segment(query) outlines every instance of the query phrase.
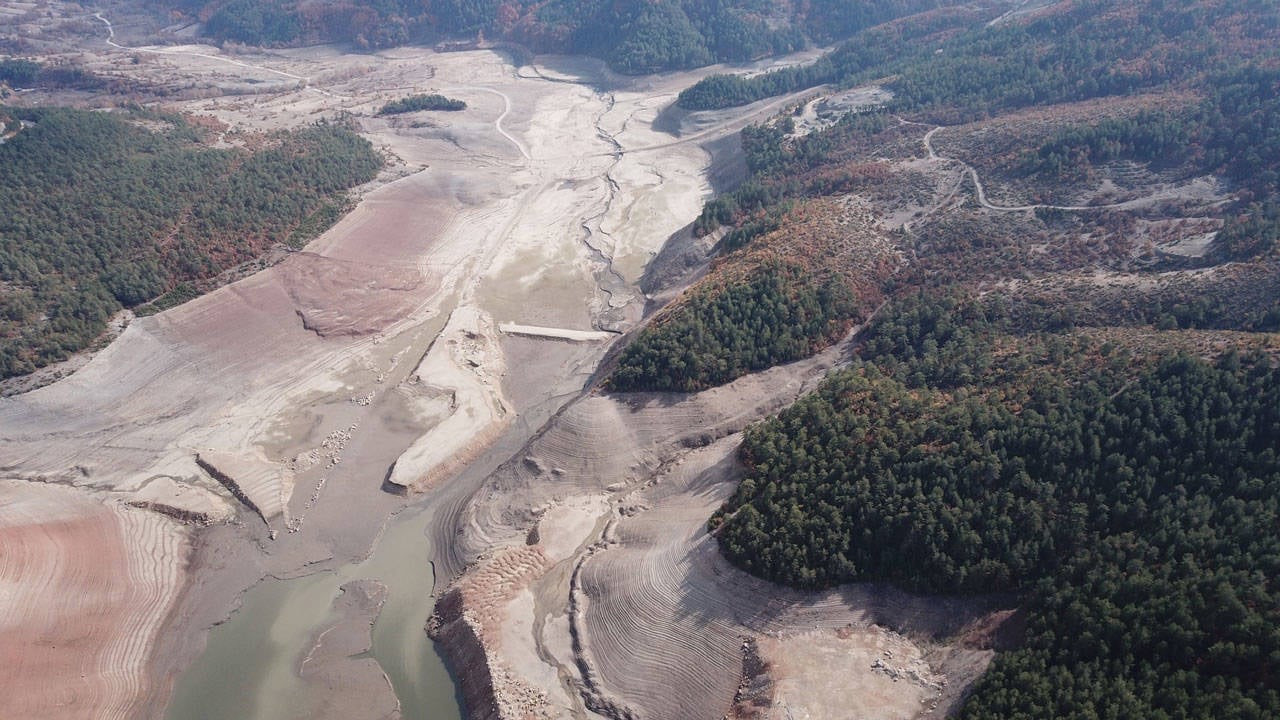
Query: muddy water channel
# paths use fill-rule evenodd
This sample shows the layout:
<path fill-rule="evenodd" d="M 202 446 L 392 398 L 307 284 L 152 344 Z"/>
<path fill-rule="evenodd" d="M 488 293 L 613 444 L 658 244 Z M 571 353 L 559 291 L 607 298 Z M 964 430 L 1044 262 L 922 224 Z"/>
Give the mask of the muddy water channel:
<path fill-rule="evenodd" d="M 337 620 L 330 609 L 345 583 L 368 577 L 388 587 L 387 599 L 373 628 L 372 655 L 392 682 L 405 720 L 460 720 L 461 712 L 453 681 L 423 628 L 433 606 L 430 600 L 434 582 L 431 563 L 432 548 L 425 532 L 435 513 L 430 504 L 409 507 L 391 520 L 369 559 L 333 570 L 293 579 L 263 581 L 244 595 L 242 606 L 228 621 L 211 630 L 206 651 L 179 679 L 167 716 L 171 720 L 280 720 L 310 716 L 307 689 L 295 670 L 313 645 L 317 634 Z"/>
<path fill-rule="evenodd" d="M 388 186 L 387 196 L 420 191 L 427 200 L 456 202 L 465 207 L 421 258 L 409 257 L 441 274 L 448 298 L 379 387 L 408 390 L 378 392 L 371 407 L 347 402 L 370 386 L 353 381 L 336 402 L 280 412 L 302 424 L 277 429 L 284 444 L 266 454 L 289 459 L 304 448 L 300 435 L 361 425 L 330 485 L 309 516 L 306 533 L 263 565 L 291 577 L 306 562 L 325 563 L 324 570 L 286 580 L 266 579 L 244 593 L 239 610 L 209 632 L 205 650 L 178 679 L 167 711 L 168 720 L 287 720 L 317 716 L 326 698 L 348 690 L 298 673 L 322 634 L 344 620 L 333 608 L 347 583 L 368 579 L 386 586 L 386 599 L 372 627 L 371 656 L 389 679 L 404 718 L 411 720 L 461 720 L 456 687 L 424 629 L 439 589 L 432 562 L 440 561 L 442 585 L 466 564 L 452 544 L 461 507 L 496 467 L 514 455 L 562 406 L 582 394 L 607 346 L 600 338 L 575 336 L 638 322 L 644 305 L 637 288 L 643 267 L 695 216 L 709 192 L 709 154 L 692 141 L 678 143 L 649 125 L 684 82 L 617 96 L 569 79 L 515 76 L 506 64 L 473 72 L 461 57 L 432 57 L 441 78 L 452 78 L 492 115 L 459 120 L 458 137 L 476 148 L 453 160 L 438 147 L 376 127 L 377 139 L 436 168 Z M 406 452 L 422 437 L 449 444 L 459 438 L 484 438 L 490 432 L 499 437 L 455 476 L 391 518 L 366 559 L 342 563 L 370 546 L 337 540 L 350 527 L 372 528 L 342 515 L 378 512 L 387 506 L 378 497 L 365 501 L 354 488 L 372 492 L 389 467 L 423 476 L 433 465 L 413 470 L 423 453 Z M 397 212 L 394 228 L 356 226 L 316 251 L 364 258 L 373 251 L 358 243 L 423 221 L 403 205 L 369 203 L 369 214 Z M 409 375 L 417 357 L 429 369 L 433 391 L 453 399 L 450 417 L 470 418 L 462 427 L 437 432 L 445 420 L 425 420 L 434 411 Z M 550 330 L 548 337 L 506 336 L 485 328 L 504 322 Z M 381 370 L 394 347 L 360 347 Z M 375 672 L 360 691 L 374 697 L 384 688 Z M 410 232 L 404 247 L 417 248 L 424 240 Z M 501 90 L 463 83 L 470 75 Z M 728 131 L 729 124 L 702 130 L 708 136 Z M 651 151 L 625 155 L 627 144 Z M 461 323 L 468 317 L 485 318 L 473 327 Z M 299 489 L 313 487 L 309 476 L 298 480 Z M 506 417 L 486 415 L 497 406 Z M 313 547 L 331 553 L 319 559 Z M 333 492 L 350 492 L 335 502 Z"/>
<path fill-rule="evenodd" d="M 434 605 L 433 591 L 449 581 L 444 572 L 437 579 L 436 562 L 458 564 L 443 539 L 454 537 L 460 509 L 490 473 L 518 451 L 553 414 L 581 392 L 585 376 L 570 373 L 544 385 L 545 389 L 516 422 L 457 477 L 428 492 L 390 518 L 366 558 L 297 578 L 264 580 L 243 593 L 241 604 L 228 620 L 210 629 L 205 650 L 178 679 L 166 716 L 170 720 L 290 720 L 317 716 L 317 686 L 299 677 L 299 667 L 316 644 L 317 637 L 340 620 L 332 605 L 346 583 L 367 578 L 386 586 L 386 599 L 373 625 L 371 655 L 391 682 L 404 720 L 461 720 L 462 710 L 455 684 L 424 628 Z M 389 462 L 381 453 L 406 441 L 391 439 L 372 454 Z M 381 426 L 383 435 L 395 434 L 385 425 Z M 360 459 L 352 448 L 353 461 Z"/>

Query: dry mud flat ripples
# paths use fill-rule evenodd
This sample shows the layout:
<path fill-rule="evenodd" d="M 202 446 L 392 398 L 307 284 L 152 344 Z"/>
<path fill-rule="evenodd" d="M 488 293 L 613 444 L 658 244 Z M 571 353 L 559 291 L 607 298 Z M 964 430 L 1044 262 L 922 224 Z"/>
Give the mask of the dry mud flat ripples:
<path fill-rule="evenodd" d="M 631 326 L 643 312 L 638 275 L 667 239 L 693 218 L 708 192 L 708 154 L 695 143 L 675 142 L 649 125 L 690 78 L 656 79 L 632 91 L 596 92 L 579 81 L 596 70 L 564 60 L 559 78 L 519 77 L 499 56 L 486 52 L 440 55 L 412 48 L 354 57 L 326 48 L 248 57 L 246 63 L 310 78 L 310 89 L 271 82 L 244 96 L 243 67 L 175 50 L 132 63 L 129 52 L 104 46 L 98 37 L 82 47 L 85 62 L 173 87 L 198 86 L 203 97 L 170 108 L 212 116 L 233 129 L 269 130 L 354 111 L 366 135 L 397 158 L 395 166 L 336 227 L 281 263 L 158 316 L 140 319 L 73 376 L 25 395 L 0 400 L 0 476 L 13 498 L 66 496 L 67 503 L 6 503 L 0 511 L 6 549 L 0 612 L 31 627 L 84 627 L 78 647 L 60 643 L 56 661 L 87 676 L 106 657 L 113 672 L 97 689 L 50 704 L 47 698 L 76 683 L 26 662 L 5 664 L 7 702 L 47 717 L 155 714 L 176 672 L 200 650 L 206 628 L 227 616 L 246 587 L 268 574 L 285 577 L 331 568 L 368 553 L 387 517 L 413 501 L 380 491 L 393 464 L 407 488 L 427 486 L 501 435 L 518 446 L 548 414 L 577 394 L 606 349 L 604 331 Z M 419 126 L 367 116 L 386 100 L 416 91 L 444 88 L 468 101 L 471 110 Z M 329 659 L 307 679 L 320 707 L 338 708 L 324 679 L 342 675 L 342 660 Z M 109 595 L 111 612 L 87 613 L 49 597 L 81 596 L 86 583 Z M 4 648 L 37 659 L 42 637 L 10 629 Z M 89 569 L 75 563 L 97 552 L 109 560 Z M 624 147 L 657 148 L 630 156 Z"/>
<path fill-rule="evenodd" d="M 991 651 L 967 649 L 947 640 L 992 609 L 992 600 L 951 601 L 916 597 L 883 586 L 857 585 L 817 594 L 791 591 L 751 577 L 726 564 L 706 530 L 706 520 L 734 489 L 737 470 L 734 454 L 743 426 L 783 407 L 820 378 L 847 349 L 841 345 L 813 359 L 741 379 L 725 387 L 690 396 L 588 396 L 567 408 L 520 454 L 491 478 L 461 515 L 462 546 L 473 564 L 437 607 L 440 635 L 462 677 L 483 666 L 486 684 L 465 688 L 473 718 L 582 716 L 585 711 L 610 718 L 769 717 L 942 717 L 990 661 Z M 496 567 L 527 555 L 538 559 L 492 583 Z M 749 649 L 761 659 L 751 671 L 744 655 Z"/>
<path fill-rule="evenodd" d="M 159 514 L 115 503 L 105 504 L 69 488 L 0 480 L 0 601 L 3 605 L 0 624 L 0 718 L 70 717 L 124 719 L 139 716 L 141 699 L 150 689 L 145 671 L 151 646 L 164 621 L 166 611 L 181 589 L 188 539 L 181 526 Z"/>

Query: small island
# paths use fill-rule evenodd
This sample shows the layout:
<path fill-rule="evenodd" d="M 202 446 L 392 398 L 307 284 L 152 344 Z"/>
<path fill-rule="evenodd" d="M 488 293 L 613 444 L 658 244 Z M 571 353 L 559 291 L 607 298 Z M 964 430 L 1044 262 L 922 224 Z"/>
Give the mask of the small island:
<path fill-rule="evenodd" d="M 446 111 L 461 111 L 466 109 L 466 102 L 450 98 L 437 94 L 416 94 L 401 99 L 388 102 L 378 111 L 377 115 L 385 115 L 400 114 L 425 110 Z"/>

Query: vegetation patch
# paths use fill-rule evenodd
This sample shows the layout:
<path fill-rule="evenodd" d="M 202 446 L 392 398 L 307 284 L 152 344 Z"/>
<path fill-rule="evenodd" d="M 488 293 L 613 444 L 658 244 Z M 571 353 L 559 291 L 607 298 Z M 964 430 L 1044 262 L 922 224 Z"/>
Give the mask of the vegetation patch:
<path fill-rule="evenodd" d="M 834 158 L 848 159 L 867 141 L 889 128 L 889 119 L 878 113 L 848 116 L 833 128 L 801 138 L 790 138 L 790 119 L 742 131 L 750 176 L 739 188 L 708 203 L 694 226 L 697 233 L 709 232 L 728 222 L 737 224 L 717 245 L 725 257 L 687 299 L 663 311 L 622 354 L 608 387 L 617 391 L 662 390 L 691 392 L 722 384 L 748 373 L 807 357 L 838 340 L 881 301 L 886 281 L 901 265 L 892 241 L 886 237 L 865 205 L 848 198 L 833 201 L 825 196 L 846 194 L 869 180 L 884 185 L 884 177 L 875 166 L 857 162 L 829 171 Z"/>
<path fill-rule="evenodd" d="M 104 88 L 108 83 L 104 78 L 72 65 L 48 65 L 36 61 L 21 59 L 1 59 L 0 64 L 0 84 L 19 89 L 37 88 L 52 89 L 95 90 Z"/>
<path fill-rule="evenodd" d="M 858 308 L 852 291 L 836 279 L 817 283 L 801 267 L 773 264 L 760 267 L 751 276 L 722 288 L 706 288 L 681 303 L 624 350 L 607 386 L 616 391 L 644 390 L 690 392 L 718 385 L 747 373 L 805 357 L 839 339 L 850 328 Z"/>
<path fill-rule="evenodd" d="M 418 94 L 388 102 L 378 111 L 377 115 L 389 115 L 428 110 L 435 111 L 461 111 L 466 109 L 466 103 L 460 100 L 453 99 L 437 94 Z"/>
<path fill-rule="evenodd" d="M 724 225 L 738 225 L 741 231 L 726 239 L 726 250 L 740 247 L 773 228 L 795 199 L 844 193 L 860 186 L 870 176 L 879 182 L 885 179 L 875 166 L 855 159 L 873 145 L 884 141 L 899 126 L 885 112 L 848 113 L 832 127 L 812 134 L 796 137 L 794 121 L 786 116 L 768 123 L 745 128 L 741 135 L 748 175 L 738 188 L 708 201 L 694 224 L 695 234 L 704 235 Z"/>
<path fill-rule="evenodd" d="M 3 114 L 26 123 L 22 131 L 0 146 L 0 205 L 7 209 L 0 217 L 0 378 L 23 374 L 84 348 L 104 329 L 107 319 L 122 308 L 164 309 L 194 296 L 199 283 L 258 256 L 275 243 L 299 242 L 336 218 L 349 188 L 372 179 L 383 163 L 369 143 L 343 127 L 327 123 L 267 136 L 256 151 L 217 149 L 202 144 L 199 132 L 181 118 L 147 111 L 91 112 L 59 108 L 3 108 Z"/>

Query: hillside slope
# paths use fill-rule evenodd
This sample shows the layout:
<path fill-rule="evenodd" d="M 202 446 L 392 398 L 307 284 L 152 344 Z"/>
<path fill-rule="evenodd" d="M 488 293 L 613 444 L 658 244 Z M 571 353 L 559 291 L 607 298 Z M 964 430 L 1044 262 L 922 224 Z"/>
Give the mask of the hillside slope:
<path fill-rule="evenodd" d="M 619 390 L 697 390 L 812 353 L 887 297 L 910 288 L 1006 279 L 1039 280 L 1035 293 L 1049 293 L 1060 303 L 1070 274 L 1098 271 L 1126 279 L 1148 301 L 1131 303 L 1119 317 L 1100 317 L 1097 305 L 1115 294 L 1104 290 L 1060 310 L 1098 323 L 1159 321 L 1249 329 L 1269 328 L 1276 302 L 1264 292 L 1272 283 L 1279 211 L 1280 84 L 1280 11 L 1250 2 L 1181 3 L 1178 11 L 1123 2 L 1061 3 L 1013 23 L 961 31 L 936 50 L 883 59 L 860 70 L 857 77 L 889 77 L 882 85 L 835 89 L 797 103 L 791 114 L 742 133 L 749 175 L 739 188 L 708 203 L 694 230 L 705 235 L 727 226 L 714 269 L 698 288 L 664 311 L 623 355 L 612 385 Z M 801 283 L 773 294 L 788 310 L 757 308 L 736 312 L 743 321 L 707 324 L 707 308 L 750 284 L 754 258 L 779 256 L 804 269 L 796 278 L 837 276 L 859 302 L 833 301 L 817 309 L 829 322 L 803 330 L 790 321 L 807 292 Z M 792 347 L 746 363 L 731 359 L 749 339 L 800 331 Z M 677 367 L 652 352 L 654 347 L 702 348 Z M 936 12 L 894 23 L 904 39 L 910 27 L 936 27 Z M 1161 273 L 1221 266 L 1217 273 Z M 754 87 L 785 70 L 744 81 Z M 1205 292 L 1230 307 L 1207 307 Z M 852 42 L 834 54 L 866 47 Z"/>
<path fill-rule="evenodd" d="M 743 133 L 749 174 L 742 186 L 708 203 L 695 229 L 719 238 L 706 278 L 656 315 L 621 354 L 609 384 L 613 390 L 701 390 L 826 347 L 857 321 L 870 326 L 854 340 L 852 365 L 775 418 L 748 430 L 740 451 L 746 477 L 709 526 L 731 563 L 792 587 L 825 588 L 851 582 L 886 581 L 914 591 L 947 594 L 1013 592 L 1021 610 L 967 634 L 963 641 L 1004 648 L 960 711 L 961 718 L 1262 718 L 1280 715 L 1280 592 L 1275 412 L 1280 321 L 1280 173 L 1280 11 L 1271 4 L 1230 0 L 1134 2 L 1061 2 L 976 29 L 950 12 L 925 13 L 867 31 L 813 66 L 744 78 L 714 76 L 682 94 L 681 105 L 695 113 L 813 88 L 782 116 Z"/>
<path fill-rule="evenodd" d="M 0 108 L 0 116 L 12 133 L 0 147 L 0 206 L 6 207 L 0 226 L 0 378 L 23 374 L 87 347 L 105 328 L 109 317 L 126 307 L 149 313 L 198 295 L 202 282 L 260 256 L 275 244 L 298 244 L 338 218 L 347 189 L 373 178 L 383 162 L 369 143 L 345 128 L 327 123 L 269 136 L 244 138 L 244 147 L 216 148 L 204 140 L 204 131 L 182 118 L 138 109 L 107 113 L 58 108 Z"/>
<path fill-rule="evenodd" d="M 205 33 L 216 39 L 259 45 L 282 45 L 313 42 L 352 42 L 362 47 L 375 48 L 443 39 L 482 37 L 516 42 L 535 52 L 587 54 L 605 59 L 616 71 L 633 74 L 702 66 L 717 62 L 738 62 L 802 49 L 809 41 L 830 42 L 877 23 L 938 6 L 954 4 L 954 0 L 824 1 L 795 5 L 774 0 L 625 0 L 619 3 L 596 0 L 553 0 L 545 3 L 520 0 L 390 0 L 360 4 L 347 0 L 179 0 L 161 5 L 205 22 Z"/>

